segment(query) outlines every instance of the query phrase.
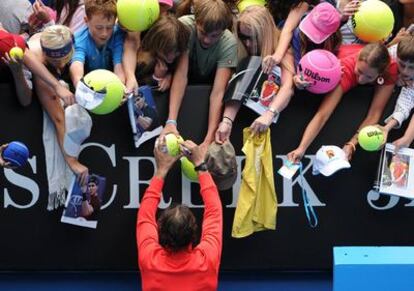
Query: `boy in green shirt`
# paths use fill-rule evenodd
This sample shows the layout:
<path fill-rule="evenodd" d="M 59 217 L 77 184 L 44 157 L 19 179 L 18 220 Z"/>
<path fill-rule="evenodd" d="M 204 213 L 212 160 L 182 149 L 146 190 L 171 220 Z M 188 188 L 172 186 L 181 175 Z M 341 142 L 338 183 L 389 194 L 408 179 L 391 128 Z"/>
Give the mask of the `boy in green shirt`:
<path fill-rule="evenodd" d="M 208 126 L 208 130 L 204 140 L 200 146 L 202 150 L 206 153 L 209 144 L 214 141 L 214 135 L 221 116 L 222 106 L 222 101 L 228 81 L 230 80 L 233 70 L 237 65 L 237 41 L 233 34 L 226 28 L 232 25 L 232 15 L 227 5 L 221 0 L 197 1 L 194 8 L 194 16 L 184 16 L 178 19 L 188 26 L 191 32 L 188 48 L 190 49 L 180 57 L 174 75 L 170 92 L 169 113 L 167 122 L 161 135 L 161 137 L 167 133 L 173 133 L 178 134 L 176 121 L 188 81 L 192 82 L 213 84 L 212 90 L 210 96 Z"/>

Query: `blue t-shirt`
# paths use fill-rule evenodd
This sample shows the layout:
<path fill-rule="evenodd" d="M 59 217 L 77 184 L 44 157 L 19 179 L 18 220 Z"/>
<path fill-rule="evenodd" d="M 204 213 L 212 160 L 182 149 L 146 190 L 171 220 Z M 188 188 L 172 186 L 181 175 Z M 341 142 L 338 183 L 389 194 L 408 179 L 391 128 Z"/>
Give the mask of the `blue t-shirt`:
<path fill-rule="evenodd" d="M 118 25 L 115 25 L 112 35 L 106 44 L 100 49 L 98 49 L 89 31 L 88 27 L 81 28 L 78 32 L 75 33 L 75 51 L 71 62 L 78 61 L 85 65 L 85 71 L 88 72 L 97 69 L 103 69 L 112 70 L 114 65 L 122 63 L 123 45 L 125 34 L 119 27 Z"/>

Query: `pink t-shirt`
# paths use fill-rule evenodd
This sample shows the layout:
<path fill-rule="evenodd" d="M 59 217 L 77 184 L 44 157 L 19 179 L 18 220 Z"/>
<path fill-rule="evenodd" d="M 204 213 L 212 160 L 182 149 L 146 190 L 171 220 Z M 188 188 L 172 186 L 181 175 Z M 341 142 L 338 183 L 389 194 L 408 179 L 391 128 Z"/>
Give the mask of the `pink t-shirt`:
<path fill-rule="evenodd" d="M 85 10 L 84 1 L 82 0 L 80 2 L 79 0 L 79 5 L 74 14 L 69 25 L 69 27 L 71 30 L 73 34 L 80 28 L 85 25 L 85 19 L 84 21 L 85 15 Z M 57 24 L 63 24 L 68 14 L 68 5 L 65 5 L 61 13 L 60 19 L 59 20 Z"/>
<path fill-rule="evenodd" d="M 344 92 L 344 93 L 357 86 L 358 84 L 357 76 L 355 74 L 355 67 L 358 57 L 359 53 L 364 46 L 360 44 L 352 44 L 350 45 L 342 45 L 339 50 L 338 57 L 340 60 L 343 68 L 343 72 L 340 84 Z M 396 83 L 398 76 L 398 66 L 393 58 L 390 65 L 384 74 L 384 85 L 388 85 Z"/>

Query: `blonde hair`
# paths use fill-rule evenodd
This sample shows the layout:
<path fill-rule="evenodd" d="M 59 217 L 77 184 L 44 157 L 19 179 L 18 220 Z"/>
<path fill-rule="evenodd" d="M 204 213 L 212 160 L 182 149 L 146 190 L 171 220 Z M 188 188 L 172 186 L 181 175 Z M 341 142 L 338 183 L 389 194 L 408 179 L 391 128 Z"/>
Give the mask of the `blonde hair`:
<path fill-rule="evenodd" d="M 50 49 L 58 49 L 63 47 L 72 42 L 72 34 L 69 28 L 65 26 L 61 25 L 54 25 L 48 27 L 42 32 L 40 36 L 40 40 L 42 47 Z"/>
<path fill-rule="evenodd" d="M 272 16 L 267 8 L 260 6 L 254 5 L 246 8 L 239 16 L 237 23 L 238 28 L 242 24 L 246 26 L 251 31 L 253 39 L 255 37 L 255 54 L 259 55 L 263 57 L 273 54 L 275 52 L 278 45 L 281 32 L 276 26 Z M 294 68 L 284 60 L 282 60 L 282 66 L 287 69 L 294 72 Z M 292 54 L 290 48 L 287 52 L 287 54 Z M 260 52 L 259 49 L 259 43 L 260 45 Z"/>

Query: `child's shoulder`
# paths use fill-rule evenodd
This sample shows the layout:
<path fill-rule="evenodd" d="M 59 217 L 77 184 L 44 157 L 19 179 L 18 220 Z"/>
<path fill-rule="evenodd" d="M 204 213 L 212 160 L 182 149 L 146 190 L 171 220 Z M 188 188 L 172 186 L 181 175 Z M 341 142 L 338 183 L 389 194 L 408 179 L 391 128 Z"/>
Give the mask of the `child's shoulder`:
<path fill-rule="evenodd" d="M 77 42 L 84 41 L 90 37 L 90 35 L 89 30 L 87 26 L 85 26 L 76 31 L 76 33 L 74 35 L 75 42 Z"/>
<path fill-rule="evenodd" d="M 184 15 L 179 18 L 180 21 L 186 25 L 191 27 L 194 26 L 195 28 L 195 19 L 194 15 Z"/>

